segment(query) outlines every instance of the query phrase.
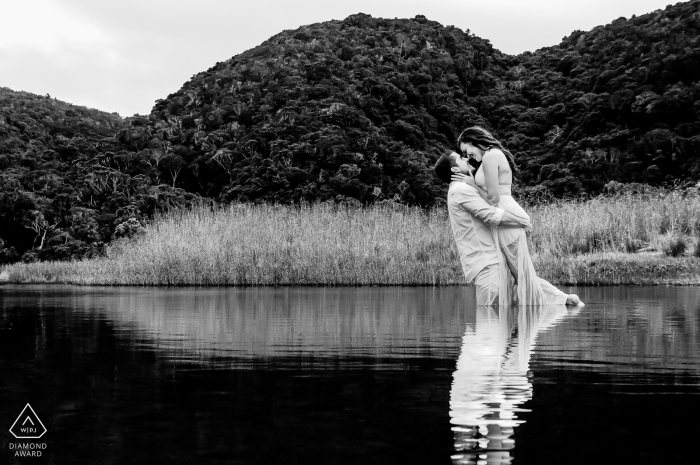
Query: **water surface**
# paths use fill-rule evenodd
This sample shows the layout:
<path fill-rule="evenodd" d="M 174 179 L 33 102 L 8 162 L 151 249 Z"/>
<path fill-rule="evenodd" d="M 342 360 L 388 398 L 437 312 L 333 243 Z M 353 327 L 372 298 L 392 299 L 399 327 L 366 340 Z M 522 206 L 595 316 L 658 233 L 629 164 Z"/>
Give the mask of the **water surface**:
<path fill-rule="evenodd" d="M 162 289 L 7 285 L 0 287 L 0 425 L 0 463 L 24 463 L 31 459 L 13 457 L 8 445 L 18 441 L 7 431 L 26 403 L 30 403 L 47 428 L 45 456 L 31 460 L 37 463 L 144 463 L 148 462 L 252 464 L 275 463 L 490 463 L 673 463 L 697 460 L 694 444 L 695 417 L 700 411 L 700 288 L 586 288 L 577 290 L 587 304 L 582 310 L 553 307 L 508 312 L 475 306 L 471 288 L 290 288 Z"/>

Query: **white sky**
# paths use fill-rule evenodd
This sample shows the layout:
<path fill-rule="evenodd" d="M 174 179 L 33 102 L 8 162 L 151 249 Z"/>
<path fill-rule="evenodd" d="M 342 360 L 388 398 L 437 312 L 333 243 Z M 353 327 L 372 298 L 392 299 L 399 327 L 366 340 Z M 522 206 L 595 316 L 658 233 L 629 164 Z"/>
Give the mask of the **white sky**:
<path fill-rule="evenodd" d="M 290 0 L 0 0 L 0 86 L 43 95 L 47 93 L 61 100 L 127 116 L 149 113 L 155 101 L 177 90 L 193 75 L 259 44 L 284 29 L 295 29 L 302 25 L 338 19 L 361 12 L 377 17 L 408 18 L 421 14 L 444 25 L 454 25 L 491 41 L 494 47 L 506 53 L 515 54 L 557 44 L 574 30 L 588 30 L 623 16 L 639 15 L 667 7 L 667 0 L 448 0 L 308 0 L 303 2 Z"/>

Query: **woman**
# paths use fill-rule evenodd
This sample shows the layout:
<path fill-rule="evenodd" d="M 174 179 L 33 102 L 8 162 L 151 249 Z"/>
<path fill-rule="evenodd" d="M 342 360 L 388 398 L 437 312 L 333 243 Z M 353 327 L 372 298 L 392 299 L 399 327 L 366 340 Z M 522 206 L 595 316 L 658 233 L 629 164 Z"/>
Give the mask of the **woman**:
<path fill-rule="evenodd" d="M 494 228 L 494 237 L 502 252 L 503 262 L 500 267 L 499 294 L 501 302 L 511 303 L 517 295 L 518 305 L 545 305 L 558 304 L 577 305 L 581 303 L 579 298 L 574 294 L 567 295 L 546 281 L 537 277 L 528 250 L 524 229 L 508 228 Z M 475 125 L 463 131 L 457 141 L 463 157 L 470 158 L 479 163 L 479 167 L 473 175 L 473 180 L 482 197 L 492 204 L 514 215 L 529 217 L 510 194 L 515 169 L 514 156 L 496 139 L 486 130 Z M 452 181 L 467 181 L 469 177 L 460 173 L 453 173 Z M 513 295 L 514 283 L 517 287 L 516 295 Z"/>

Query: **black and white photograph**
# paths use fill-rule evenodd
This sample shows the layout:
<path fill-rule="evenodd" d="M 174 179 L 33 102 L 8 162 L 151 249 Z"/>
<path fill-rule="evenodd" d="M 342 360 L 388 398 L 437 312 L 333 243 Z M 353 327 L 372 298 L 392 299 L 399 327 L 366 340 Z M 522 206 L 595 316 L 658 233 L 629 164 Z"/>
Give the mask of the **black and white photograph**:
<path fill-rule="evenodd" d="M 700 408 L 700 0 L 668 4 L 659 0 L 490 0 L 354 0 L 343 2 L 260 0 L 0 0 L 0 464 L 411 465 L 687 464 L 700 461 L 693 437 Z"/>

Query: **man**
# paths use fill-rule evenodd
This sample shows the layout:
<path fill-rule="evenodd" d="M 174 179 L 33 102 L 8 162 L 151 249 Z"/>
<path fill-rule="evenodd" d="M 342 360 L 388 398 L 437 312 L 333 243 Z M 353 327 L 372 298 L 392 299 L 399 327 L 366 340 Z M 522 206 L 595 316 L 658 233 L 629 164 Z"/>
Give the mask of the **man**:
<path fill-rule="evenodd" d="M 508 228 L 531 228 L 529 219 L 516 216 L 490 204 L 482 198 L 474 185 L 462 182 L 451 182 L 452 172 L 459 172 L 471 176 L 472 172 L 470 165 L 455 152 L 449 152 L 441 156 L 434 168 L 435 173 L 442 181 L 450 183 L 447 199 L 448 209 L 451 225 L 465 277 L 468 283 L 474 282 L 476 289 L 477 305 L 498 305 L 499 253 L 491 227 Z"/>

